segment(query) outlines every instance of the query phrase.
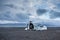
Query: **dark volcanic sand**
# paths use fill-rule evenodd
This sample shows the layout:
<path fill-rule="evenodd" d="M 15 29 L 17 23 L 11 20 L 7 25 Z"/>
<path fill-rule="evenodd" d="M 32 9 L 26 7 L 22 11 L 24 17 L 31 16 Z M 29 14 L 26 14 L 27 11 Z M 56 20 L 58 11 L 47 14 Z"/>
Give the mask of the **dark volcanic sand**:
<path fill-rule="evenodd" d="M 9 28 L 5 27 L 7 28 L 0 28 L 0 40 L 60 40 L 60 28 L 56 27 L 56 28 L 51 27 L 47 29 L 49 30 L 43 31 L 25 31 L 24 28 L 18 28 L 20 27 L 14 28 Z"/>

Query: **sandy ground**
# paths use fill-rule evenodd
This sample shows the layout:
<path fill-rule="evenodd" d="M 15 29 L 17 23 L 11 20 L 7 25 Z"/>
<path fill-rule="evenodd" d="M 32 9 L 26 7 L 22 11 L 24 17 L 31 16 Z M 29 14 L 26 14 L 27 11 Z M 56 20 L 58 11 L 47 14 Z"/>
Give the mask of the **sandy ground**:
<path fill-rule="evenodd" d="M 25 31 L 24 28 L 0 28 L 0 40 L 60 40 L 60 28 L 48 28 L 48 30 L 44 31 Z"/>

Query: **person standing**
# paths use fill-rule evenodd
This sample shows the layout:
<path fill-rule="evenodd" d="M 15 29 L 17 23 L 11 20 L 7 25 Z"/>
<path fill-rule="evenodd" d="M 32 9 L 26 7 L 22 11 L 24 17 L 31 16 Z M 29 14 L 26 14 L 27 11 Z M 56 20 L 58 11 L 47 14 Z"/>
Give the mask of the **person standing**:
<path fill-rule="evenodd" d="M 29 24 L 29 29 L 33 30 L 34 28 L 34 26 L 31 20 Z"/>

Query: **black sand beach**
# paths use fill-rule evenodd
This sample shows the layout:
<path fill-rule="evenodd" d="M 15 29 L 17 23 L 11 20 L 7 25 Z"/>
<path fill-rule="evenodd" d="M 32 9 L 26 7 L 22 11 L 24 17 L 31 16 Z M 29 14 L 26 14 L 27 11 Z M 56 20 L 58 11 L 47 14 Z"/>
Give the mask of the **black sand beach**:
<path fill-rule="evenodd" d="M 60 40 L 60 28 L 58 27 L 55 28 L 53 27 L 48 28 L 48 30 L 42 31 L 25 31 L 24 28 L 14 27 L 12 27 L 8 28 L 10 27 L 6 28 L 8 27 L 3 28 L 5 27 L 0 27 L 0 40 Z"/>

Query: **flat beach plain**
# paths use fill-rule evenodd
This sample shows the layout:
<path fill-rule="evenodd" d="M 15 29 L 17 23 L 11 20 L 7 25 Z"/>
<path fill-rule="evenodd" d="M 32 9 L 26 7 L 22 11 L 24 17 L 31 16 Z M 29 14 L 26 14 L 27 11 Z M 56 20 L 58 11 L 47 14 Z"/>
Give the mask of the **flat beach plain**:
<path fill-rule="evenodd" d="M 42 30 L 44 31 L 40 30 L 42 31 L 28 31 L 30 30 L 26 31 L 23 29 L 25 28 L 19 27 L 0 27 L 0 40 L 60 40 L 60 27 L 48 27 L 48 29 L 46 30 Z"/>

